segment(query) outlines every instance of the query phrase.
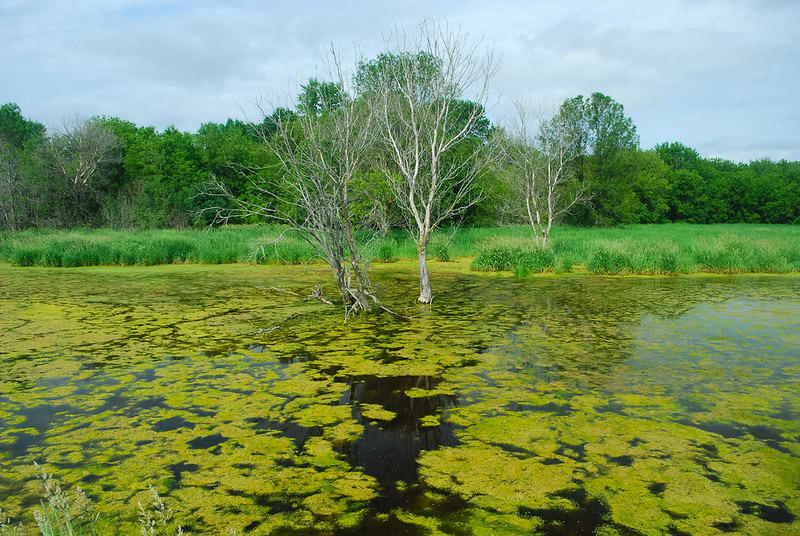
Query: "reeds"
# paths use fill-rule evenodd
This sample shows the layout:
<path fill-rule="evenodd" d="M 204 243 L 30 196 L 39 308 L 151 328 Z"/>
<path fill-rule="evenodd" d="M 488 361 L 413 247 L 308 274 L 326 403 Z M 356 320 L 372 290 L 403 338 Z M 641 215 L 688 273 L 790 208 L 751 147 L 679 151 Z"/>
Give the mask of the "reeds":
<path fill-rule="evenodd" d="M 314 255 L 313 249 L 298 236 L 286 234 L 278 241 L 285 229 L 269 226 L 240 226 L 206 231 L 191 230 L 121 231 L 100 230 L 59 232 L 49 231 L 27 231 L 0 235 L 0 260 L 19 266 L 71 267 L 105 265 L 155 265 L 187 262 L 211 264 L 244 262 L 271 263 L 303 263 Z"/>
<path fill-rule="evenodd" d="M 537 247 L 529 227 L 441 229 L 436 232 L 429 243 L 428 258 L 434 261 L 446 261 L 473 256 L 472 269 L 485 271 L 510 271 L 520 275 L 547 272 L 561 273 L 584 269 L 593 274 L 616 275 L 640 274 L 667 275 L 699 272 L 722 273 L 784 273 L 800 271 L 800 226 L 780 225 L 710 225 L 666 224 L 602 228 L 554 228 L 547 248 Z M 228 227 L 207 231 L 190 230 L 130 231 L 32 231 L 0 233 L 0 261 L 20 266 L 43 266 L 66 267 L 98 265 L 149 265 L 187 262 L 212 264 L 240 262 L 302 264 L 316 259 L 314 249 L 298 235 L 278 226 L 249 225 Z M 409 232 L 395 230 L 382 237 L 364 236 L 373 261 L 386 263 L 417 257 L 417 246 Z"/>
<path fill-rule="evenodd" d="M 665 225 L 642 225 L 608 229 L 589 229 L 562 227 L 554 230 L 547 250 L 537 249 L 531 237 L 521 235 L 489 240 L 480 248 L 472 267 L 478 270 L 507 270 L 519 275 L 536 272 L 568 272 L 583 266 L 589 273 L 603 275 L 672 275 L 690 273 L 786 273 L 800 271 L 800 226 L 738 225 L 707 225 L 669 224 Z"/>

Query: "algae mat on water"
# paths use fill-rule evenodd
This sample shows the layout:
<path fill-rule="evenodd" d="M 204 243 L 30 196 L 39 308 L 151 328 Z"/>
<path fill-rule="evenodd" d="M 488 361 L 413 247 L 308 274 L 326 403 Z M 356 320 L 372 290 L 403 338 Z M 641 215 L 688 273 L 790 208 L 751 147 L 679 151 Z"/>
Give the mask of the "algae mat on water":
<path fill-rule="evenodd" d="M 0 504 L 11 517 L 32 523 L 31 511 L 41 497 L 33 461 L 43 463 L 68 489 L 83 488 L 99 508 L 102 534 L 136 533 L 136 503 L 150 501 L 146 484 L 153 484 L 190 533 L 317 534 L 795 534 L 800 532 L 800 354 L 800 278 L 771 276 L 646 278 L 541 277 L 520 280 L 494 275 L 460 273 L 449 264 L 433 264 L 436 299 L 431 307 L 414 306 L 416 283 L 410 264 L 376 265 L 372 280 L 381 285 L 385 303 L 414 318 L 408 321 L 387 314 L 355 317 L 344 326 L 341 310 L 267 289 L 274 286 L 306 295 L 317 282 L 332 296 L 328 274 L 317 267 L 184 266 L 60 270 L 0 268 Z"/>

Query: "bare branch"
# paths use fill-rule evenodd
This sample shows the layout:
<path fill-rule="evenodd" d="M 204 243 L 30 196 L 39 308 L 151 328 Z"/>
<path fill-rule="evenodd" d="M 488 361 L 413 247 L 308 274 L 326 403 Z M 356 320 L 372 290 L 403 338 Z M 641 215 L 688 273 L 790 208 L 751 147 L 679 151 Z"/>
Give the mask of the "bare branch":
<path fill-rule="evenodd" d="M 366 264 L 364 245 L 356 242 L 355 236 L 362 223 L 352 212 L 357 194 L 354 188 L 355 178 L 374 142 L 375 130 L 371 128 L 372 117 L 352 89 L 344 69 L 340 52 L 331 46 L 325 59 L 326 73 L 333 81 L 320 83 L 314 79 L 314 90 L 324 90 L 328 96 L 321 100 L 311 98 L 298 114 L 273 104 L 270 114 L 261 102 L 257 104 L 264 117 L 259 135 L 279 171 L 277 180 L 266 181 L 260 173 L 248 172 L 250 192 L 256 194 L 245 199 L 235 197 L 219 180 L 212 184 L 209 194 L 225 198 L 230 207 L 216 209 L 215 222 L 226 222 L 231 218 L 258 215 L 284 224 L 313 247 L 318 255 L 328 263 L 332 270 L 343 302 L 354 310 L 371 310 L 367 294 Z M 323 301 L 321 295 L 314 297 Z"/>
<path fill-rule="evenodd" d="M 524 199 L 525 213 L 534 233 L 535 241 L 546 247 L 551 227 L 557 223 L 575 206 L 588 200 L 588 186 L 575 180 L 573 163 L 583 152 L 582 146 L 573 136 L 574 130 L 565 117 L 557 112 L 534 111 L 530 103 L 520 100 L 514 100 L 515 115 L 505 127 L 502 141 L 503 163 L 501 169 L 514 190 Z"/>
<path fill-rule="evenodd" d="M 387 52 L 369 64 L 362 64 L 358 79 L 362 85 L 381 133 L 381 142 L 388 156 L 378 163 L 390 182 L 398 204 L 406 215 L 418 246 L 420 269 L 420 302 L 430 303 L 432 295 L 427 269 L 427 248 L 432 232 L 442 223 L 464 211 L 480 199 L 475 193 L 475 183 L 485 170 L 488 146 L 477 135 L 483 124 L 490 82 L 496 72 L 498 63 L 491 48 L 482 53 L 478 43 L 471 43 L 463 30 L 451 28 L 445 20 L 428 20 L 421 24 L 417 33 L 411 35 L 398 25 L 386 39 Z"/>

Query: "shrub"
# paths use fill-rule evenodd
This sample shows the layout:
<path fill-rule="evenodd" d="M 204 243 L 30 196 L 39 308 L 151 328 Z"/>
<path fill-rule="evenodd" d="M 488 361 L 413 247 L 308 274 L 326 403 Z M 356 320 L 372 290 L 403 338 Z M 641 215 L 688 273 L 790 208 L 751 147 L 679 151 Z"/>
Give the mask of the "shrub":
<path fill-rule="evenodd" d="M 41 252 L 38 250 L 31 247 L 17 249 L 12 251 L 9 257 L 10 262 L 15 265 L 25 267 L 35 266 L 41 264 Z"/>
<path fill-rule="evenodd" d="M 551 250 L 538 248 L 526 250 L 521 252 L 517 265 L 517 266 L 521 266 L 533 272 L 543 272 L 553 270 L 554 266 L 554 255 Z"/>
<path fill-rule="evenodd" d="M 452 261 L 448 248 L 445 246 L 440 248 L 435 251 L 434 256 L 435 260 L 443 262 L 447 262 Z"/>

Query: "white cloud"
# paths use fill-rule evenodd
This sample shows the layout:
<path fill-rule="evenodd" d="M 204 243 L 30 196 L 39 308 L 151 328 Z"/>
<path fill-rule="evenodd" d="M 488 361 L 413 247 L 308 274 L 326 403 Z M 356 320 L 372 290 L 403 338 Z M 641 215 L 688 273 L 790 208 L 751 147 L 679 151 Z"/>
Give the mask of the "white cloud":
<path fill-rule="evenodd" d="M 170 124 L 193 132 L 204 122 L 242 116 L 238 106 L 246 106 L 262 92 L 280 91 L 312 75 L 330 42 L 346 49 L 356 43 L 369 58 L 379 52 L 384 34 L 397 22 L 412 30 L 425 17 L 444 16 L 504 55 L 494 88 L 498 95 L 528 95 L 540 101 L 559 101 L 575 95 L 601 91 L 622 103 L 637 125 L 645 148 L 662 141 L 681 141 L 704 154 L 746 159 L 767 156 L 800 160 L 800 104 L 796 90 L 800 76 L 796 58 L 800 57 L 800 3 L 793 0 L 663 0 L 657 3 L 629 0 L 502 2 L 408 0 L 401 2 L 346 1 L 327 3 L 305 0 L 281 2 L 198 0 L 39 0 L 35 2 L 5 0 L 0 7 L 4 30 L 0 35 L 0 100 L 17 102 L 26 116 L 48 123 L 76 113 L 113 115 L 161 129 Z"/>

